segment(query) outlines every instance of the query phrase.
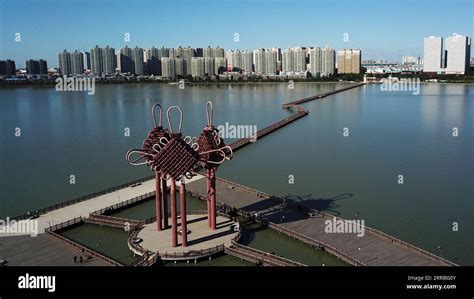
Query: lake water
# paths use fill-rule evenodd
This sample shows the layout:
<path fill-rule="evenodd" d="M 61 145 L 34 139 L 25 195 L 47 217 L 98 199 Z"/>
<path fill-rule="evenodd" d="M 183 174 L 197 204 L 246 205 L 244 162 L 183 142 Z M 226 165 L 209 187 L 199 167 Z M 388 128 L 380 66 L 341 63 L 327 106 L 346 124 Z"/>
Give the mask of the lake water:
<path fill-rule="evenodd" d="M 423 84 L 417 97 L 408 92 L 382 92 L 378 84 L 361 87 L 302 105 L 310 111 L 309 115 L 239 151 L 233 160 L 225 163 L 219 170 L 218 175 L 272 194 L 298 200 L 306 200 L 306 204 L 352 219 L 364 219 L 365 224 L 379 229 L 461 264 L 474 266 L 474 85 Z M 177 104 L 182 106 L 184 113 L 183 134 L 196 136 L 206 123 L 204 109 L 206 100 L 214 101 L 214 124 L 256 125 L 261 128 L 290 115 L 280 104 L 293 100 L 343 87 L 343 83 L 296 83 L 293 90 L 285 83 L 234 84 L 187 86 L 183 91 L 176 86 L 155 84 L 97 85 L 95 95 L 78 92 L 56 92 L 53 87 L 0 88 L 0 218 L 16 215 L 152 174 L 146 167 L 134 167 L 127 164 L 125 154 L 128 149 L 138 147 L 153 125 L 149 110 L 156 101 L 166 107 Z M 452 137 L 453 126 L 458 128 L 459 137 Z M 21 128 L 21 137 L 15 137 L 15 128 Z M 404 184 L 398 184 L 398 175 L 404 175 Z M 343 137 L 343 128 L 349 128 L 349 136 Z M 75 175 L 76 184 L 70 184 L 70 175 Z M 289 184 L 289 175 L 294 175 L 294 184 Z M 130 138 L 124 135 L 126 128 L 130 128 Z M 457 222 L 458 231 L 452 231 Z"/>

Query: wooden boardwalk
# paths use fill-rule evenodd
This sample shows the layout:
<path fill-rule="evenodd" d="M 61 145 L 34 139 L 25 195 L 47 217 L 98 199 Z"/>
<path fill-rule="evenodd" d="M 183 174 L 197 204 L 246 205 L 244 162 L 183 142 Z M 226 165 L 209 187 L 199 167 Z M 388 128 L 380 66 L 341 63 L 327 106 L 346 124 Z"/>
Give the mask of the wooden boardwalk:
<path fill-rule="evenodd" d="M 86 254 L 64 242 L 46 234 L 43 234 L 36 237 L 24 236 L 17 236 L 5 238 L 0 238 L 0 259 L 8 261 L 7 266 L 109 266 L 108 264 L 96 258 L 87 260 Z M 83 256 L 83 263 L 74 263 L 74 256 Z"/>
<path fill-rule="evenodd" d="M 304 103 L 315 100 L 323 98 L 333 94 L 345 91 L 351 89 L 359 87 L 364 85 L 367 83 L 357 83 L 359 84 L 350 85 L 350 86 L 339 89 L 325 93 L 301 99 L 291 102 L 287 103 L 283 105 L 283 108 L 289 108 L 292 106 L 297 106 Z"/>
<path fill-rule="evenodd" d="M 309 112 L 305 109 L 300 106 L 300 104 L 319 99 L 326 97 L 330 95 L 334 94 L 365 85 L 367 83 L 361 83 L 355 84 L 342 88 L 338 89 L 325 93 L 305 98 L 291 102 L 283 104 L 283 108 L 294 111 L 292 115 L 277 122 L 257 131 L 256 139 L 254 138 L 243 138 L 238 140 L 234 142 L 229 145 L 233 151 L 236 151 L 275 131 L 297 120 L 302 117 L 306 116 Z"/>
<path fill-rule="evenodd" d="M 155 184 L 154 179 L 150 179 L 148 180 L 144 180 L 138 185 L 124 184 L 124 187 L 119 189 L 113 188 L 109 193 L 99 192 L 98 191 L 97 196 L 89 195 L 84 197 L 89 199 L 69 203 L 71 204 L 55 209 L 48 208 L 49 211 L 41 215 L 33 220 L 38 221 L 38 233 L 43 234 L 48 227 L 74 219 L 79 217 L 88 218 L 90 214 L 97 214 L 106 210 L 114 206 L 120 207 L 124 204 L 140 201 L 142 198 L 154 196 Z M 4 233 L 0 233 L 0 242 L 3 237 L 11 237 L 11 234 Z M 201 176 L 199 175 L 187 181 L 189 182 L 201 178 Z M 177 182 L 177 186 L 179 186 L 181 182 Z"/>
<path fill-rule="evenodd" d="M 240 232 L 232 241 L 230 246 L 225 246 L 225 252 L 230 255 L 243 259 L 256 264 L 260 264 L 264 266 L 281 266 L 285 267 L 306 266 L 306 265 L 283 257 L 243 245 L 237 242 L 241 236 Z"/>
<path fill-rule="evenodd" d="M 451 266 L 455 264 L 433 254 L 400 240 L 371 228 L 365 227 L 365 236 L 359 237 L 355 234 L 325 233 L 325 220 L 335 217 L 324 213 L 311 212 L 299 205 L 289 205 L 283 200 L 244 186 L 218 179 L 217 186 L 217 199 L 219 203 L 238 210 L 251 217 L 255 215 L 264 222 L 269 223 L 271 228 L 283 227 L 279 231 L 309 244 L 322 247 L 327 251 L 354 265 L 381 266 Z M 187 190 L 198 196 L 205 198 L 206 194 L 206 179 L 201 179 L 187 184 Z"/>

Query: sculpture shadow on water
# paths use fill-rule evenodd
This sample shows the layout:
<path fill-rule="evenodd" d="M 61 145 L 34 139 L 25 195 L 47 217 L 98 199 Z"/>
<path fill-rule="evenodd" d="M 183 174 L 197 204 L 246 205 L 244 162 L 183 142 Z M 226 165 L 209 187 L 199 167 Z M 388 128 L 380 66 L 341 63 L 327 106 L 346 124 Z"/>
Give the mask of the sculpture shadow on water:
<path fill-rule="evenodd" d="M 311 210 L 322 211 L 338 216 L 341 213 L 336 210 L 341 206 L 336 202 L 354 197 L 353 193 L 343 193 L 329 198 L 315 198 L 311 195 L 287 195 L 281 198 L 277 197 L 270 197 L 251 204 L 242 208 L 243 211 L 250 213 L 254 218 L 256 214 L 257 217 L 265 222 L 284 223 L 302 220 L 310 217 Z"/>
<path fill-rule="evenodd" d="M 287 204 L 291 205 L 298 206 L 305 208 L 324 212 L 339 216 L 340 212 L 336 210 L 341 206 L 337 203 L 339 201 L 351 198 L 355 195 L 351 193 L 343 193 L 338 195 L 328 198 L 319 197 L 315 198 L 311 195 L 304 195 L 300 196 L 294 195 L 288 195 L 283 197 L 283 200 L 287 202 Z"/>
<path fill-rule="evenodd" d="M 287 223 L 306 219 L 311 217 L 310 212 L 312 210 L 323 211 L 337 216 L 340 214 L 336 209 L 341 206 L 337 204 L 338 201 L 348 199 L 354 196 L 352 193 L 344 193 L 328 198 L 315 198 L 310 195 L 304 195 L 300 196 L 294 195 L 288 195 L 281 197 L 273 197 L 267 198 L 249 205 L 242 208 L 243 211 L 250 213 L 252 219 L 245 219 L 240 222 L 243 228 L 243 234 L 240 242 L 245 245 L 252 243 L 256 235 L 259 231 L 267 229 L 264 224 L 271 222 L 278 224 Z M 259 224 L 255 222 L 255 215 L 256 215 L 263 224 Z"/>

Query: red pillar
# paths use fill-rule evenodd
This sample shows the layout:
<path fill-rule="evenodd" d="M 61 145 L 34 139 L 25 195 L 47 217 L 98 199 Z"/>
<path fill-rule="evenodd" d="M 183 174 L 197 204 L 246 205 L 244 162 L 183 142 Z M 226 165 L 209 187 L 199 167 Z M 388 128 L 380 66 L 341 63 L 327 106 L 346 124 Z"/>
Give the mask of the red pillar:
<path fill-rule="evenodd" d="M 181 181 L 180 190 L 180 204 L 181 226 L 182 246 L 183 247 L 187 247 L 187 227 L 186 206 L 186 192 L 184 180 Z"/>
<path fill-rule="evenodd" d="M 171 211 L 172 231 L 172 247 L 177 247 L 177 216 L 176 195 L 176 187 L 175 182 L 173 177 L 171 177 L 171 188 L 170 192 L 171 202 Z"/>
<path fill-rule="evenodd" d="M 208 223 L 208 226 L 212 228 L 211 223 L 211 182 L 212 170 L 208 169 L 207 172 L 207 199 L 206 204 L 207 202 Z"/>
<path fill-rule="evenodd" d="M 211 209 L 210 207 L 211 213 L 211 226 L 212 230 L 216 230 L 216 183 L 215 170 L 211 170 L 211 193 L 210 191 L 211 197 L 211 202 L 210 200 Z"/>
<path fill-rule="evenodd" d="M 159 176 L 158 172 L 155 172 L 155 178 L 156 192 L 155 196 L 156 204 L 156 213 L 157 227 L 157 231 L 161 231 L 162 229 L 162 219 L 161 194 L 161 190 L 160 186 L 161 182 L 161 178 Z"/>
<path fill-rule="evenodd" d="M 168 210 L 167 187 L 167 183 L 165 179 L 161 179 L 162 194 L 161 197 L 162 221 L 163 221 L 162 225 L 163 229 L 167 229 L 169 227 L 168 220 Z"/>

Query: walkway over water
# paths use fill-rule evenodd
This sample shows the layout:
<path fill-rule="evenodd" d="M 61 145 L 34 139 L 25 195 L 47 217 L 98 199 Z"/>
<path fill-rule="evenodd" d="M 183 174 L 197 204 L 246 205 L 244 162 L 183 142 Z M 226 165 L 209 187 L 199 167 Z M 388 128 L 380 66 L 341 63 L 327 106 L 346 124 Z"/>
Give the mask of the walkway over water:
<path fill-rule="evenodd" d="M 0 259 L 8 261 L 7 266 L 50 266 L 54 265 L 67 266 L 108 266 L 110 265 L 96 258 L 88 258 L 90 255 L 74 248 L 67 243 L 45 234 L 34 237 L 30 237 L 29 235 L 0 238 Z M 83 258 L 83 263 L 78 262 L 81 255 Z M 75 255 L 78 259 L 74 262 Z"/>
<path fill-rule="evenodd" d="M 233 151 L 236 151 L 253 142 L 297 120 L 302 117 L 307 115 L 309 112 L 305 109 L 300 106 L 299 105 L 310 101 L 320 99 L 328 96 L 334 94 L 365 85 L 365 83 L 360 83 L 358 84 L 354 84 L 344 88 L 338 89 L 325 93 L 305 98 L 291 102 L 283 104 L 284 109 L 292 110 L 294 113 L 290 116 L 260 130 L 258 130 L 256 138 L 243 138 L 230 144 Z"/>
<path fill-rule="evenodd" d="M 365 236 L 359 237 L 355 234 L 325 233 L 325 220 L 332 220 L 335 216 L 318 211 L 311 210 L 297 204 L 288 204 L 284 200 L 254 189 L 224 180 L 217 179 L 217 198 L 219 203 L 229 208 L 235 208 L 248 217 L 253 217 L 256 213 L 259 219 L 278 231 L 316 247 L 322 248 L 326 251 L 353 265 L 364 266 L 455 266 L 456 264 L 403 241 L 374 229 L 365 226 Z M 187 190 L 202 198 L 206 198 L 206 178 L 187 184 Z"/>
<path fill-rule="evenodd" d="M 36 219 L 38 222 L 38 233 L 43 234 L 46 228 L 57 224 L 66 222 L 73 219 L 80 217 L 88 218 L 90 214 L 113 205 L 123 203 L 129 201 L 134 198 L 142 196 L 146 194 L 150 194 L 155 191 L 155 187 L 154 176 L 147 179 L 138 180 L 140 183 L 131 182 L 124 187 L 107 193 L 104 191 L 98 192 L 96 196 L 93 194 L 85 196 L 86 199 L 57 209 L 53 209 L 41 215 Z M 198 175 L 186 181 L 191 182 L 202 177 L 203 176 Z M 12 236 L 11 234 L 0 233 L 0 238 Z M 179 186 L 181 182 L 177 182 L 177 186 Z"/>

